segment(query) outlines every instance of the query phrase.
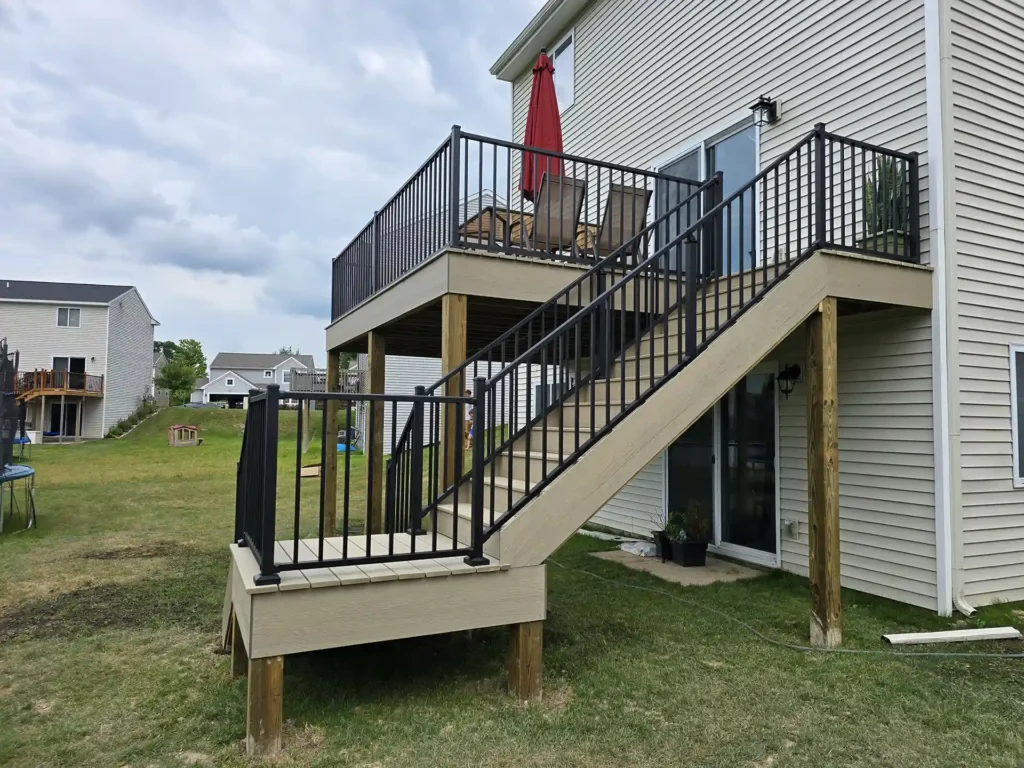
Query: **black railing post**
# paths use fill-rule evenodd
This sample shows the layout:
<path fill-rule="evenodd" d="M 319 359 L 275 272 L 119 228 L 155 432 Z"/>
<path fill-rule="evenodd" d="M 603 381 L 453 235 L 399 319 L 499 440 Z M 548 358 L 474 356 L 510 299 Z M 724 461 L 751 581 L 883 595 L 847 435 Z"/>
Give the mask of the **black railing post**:
<path fill-rule="evenodd" d="M 449 247 L 457 247 L 460 241 L 460 216 L 459 205 L 460 189 L 459 185 L 461 154 L 461 126 L 454 125 L 451 132 L 450 145 L 451 156 L 449 186 Z"/>
<path fill-rule="evenodd" d="M 379 211 L 374 211 L 371 230 L 372 253 L 371 262 L 371 295 L 377 292 L 381 286 L 380 273 L 380 252 Z"/>
<path fill-rule="evenodd" d="M 919 153 L 915 151 L 910 153 L 909 172 L 909 205 L 907 214 L 908 218 L 908 229 L 910 249 L 910 260 L 914 263 L 920 263 L 920 225 L 919 174 Z"/>
<path fill-rule="evenodd" d="M 826 127 L 824 123 L 819 123 L 814 126 L 815 158 L 815 200 L 814 245 L 819 248 L 824 247 L 827 239 L 826 230 Z"/>
<path fill-rule="evenodd" d="M 694 274 L 701 280 L 716 272 L 721 253 L 719 232 L 716 227 L 719 220 L 717 216 L 708 218 L 701 228 L 700 244 L 701 254 L 698 269 Z M 717 171 L 711 180 L 711 184 L 702 193 L 702 210 L 699 216 L 704 217 L 724 198 L 722 185 L 723 175 L 722 171 Z"/>
<path fill-rule="evenodd" d="M 278 415 L 280 395 L 280 387 L 276 384 L 269 384 L 266 391 L 266 406 L 263 465 L 263 495 L 260 544 L 261 573 L 254 576 L 254 584 L 280 583 L 280 577 L 275 568 L 274 561 L 274 551 L 276 543 L 276 495 L 278 431 Z"/>
<path fill-rule="evenodd" d="M 473 431 L 471 487 L 471 554 L 464 559 L 466 563 L 473 566 L 487 565 L 490 561 L 483 555 L 484 519 L 484 509 L 485 493 L 484 484 L 485 474 L 484 469 L 485 453 L 486 381 L 485 377 L 478 377 L 474 380 Z"/>
<path fill-rule="evenodd" d="M 423 477 L 423 443 L 424 401 L 418 400 L 412 405 L 412 427 L 407 448 L 410 452 L 410 475 L 409 493 L 410 535 L 416 535 L 426 534 L 422 525 L 423 503 L 422 485 Z M 416 386 L 414 391 L 416 396 L 420 397 L 425 396 L 427 390 L 422 386 Z"/>
<path fill-rule="evenodd" d="M 697 324 L 697 291 L 699 279 L 698 254 L 698 242 L 696 237 L 691 233 L 684 238 L 685 263 L 685 310 L 684 314 L 685 332 L 685 358 L 692 359 L 696 354 Z"/>

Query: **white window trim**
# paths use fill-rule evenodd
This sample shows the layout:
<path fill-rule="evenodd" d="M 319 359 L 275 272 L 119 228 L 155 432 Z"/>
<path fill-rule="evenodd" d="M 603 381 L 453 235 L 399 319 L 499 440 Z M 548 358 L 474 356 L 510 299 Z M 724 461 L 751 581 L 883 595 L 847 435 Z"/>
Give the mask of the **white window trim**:
<path fill-rule="evenodd" d="M 263 372 L 263 379 L 274 379 L 274 369 L 265 369 Z"/>
<path fill-rule="evenodd" d="M 557 40 L 555 44 L 550 47 L 552 64 L 555 68 L 555 78 L 557 82 L 557 52 L 567 40 L 572 39 L 573 69 L 572 88 L 571 86 L 572 98 L 572 102 L 567 105 L 559 105 L 560 116 L 575 105 L 575 27 L 573 27 Z"/>
<path fill-rule="evenodd" d="M 235 379 L 230 377 L 225 379 L 225 386 L 232 387 L 235 385 Z"/>
<path fill-rule="evenodd" d="M 56 312 L 56 327 L 61 328 L 69 328 L 81 329 L 81 308 L 76 306 L 75 307 L 69 306 L 58 306 Z M 60 310 L 66 310 L 68 317 L 68 324 L 62 326 L 59 322 Z M 73 309 L 79 313 L 78 317 L 79 321 L 77 325 L 72 325 L 70 322 L 71 312 Z"/>
<path fill-rule="evenodd" d="M 1024 355 L 1024 343 L 1009 344 L 1009 367 L 1011 394 L 1011 418 L 1013 487 L 1019 489 L 1024 488 L 1024 479 L 1019 471 L 1020 466 L 1021 450 L 1020 440 L 1023 436 L 1019 434 L 1018 425 L 1018 398 L 1016 368 L 1018 354 Z"/>

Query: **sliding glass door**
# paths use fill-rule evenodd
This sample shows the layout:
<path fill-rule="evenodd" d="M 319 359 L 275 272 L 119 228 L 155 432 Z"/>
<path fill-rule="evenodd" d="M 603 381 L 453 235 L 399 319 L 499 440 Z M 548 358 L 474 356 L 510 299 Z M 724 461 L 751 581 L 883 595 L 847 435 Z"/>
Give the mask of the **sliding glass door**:
<path fill-rule="evenodd" d="M 777 566 L 779 550 L 778 469 L 778 428 L 775 366 L 771 365 L 755 370 L 742 379 L 715 407 L 701 418 L 667 450 L 665 460 L 667 517 L 695 506 L 706 511 L 713 522 L 714 545 L 724 554 L 769 566 Z"/>

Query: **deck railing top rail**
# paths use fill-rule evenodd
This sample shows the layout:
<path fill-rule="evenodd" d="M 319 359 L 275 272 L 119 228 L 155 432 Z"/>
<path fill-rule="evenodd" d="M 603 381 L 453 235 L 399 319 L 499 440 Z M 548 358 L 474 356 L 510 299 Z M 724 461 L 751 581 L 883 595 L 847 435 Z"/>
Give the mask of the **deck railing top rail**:
<path fill-rule="evenodd" d="M 655 199 L 665 208 L 693 193 L 701 183 L 659 172 L 563 153 L 551 152 L 508 141 L 462 132 L 458 125 L 412 176 L 380 209 L 332 262 L 332 322 L 418 267 L 444 248 L 462 248 L 519 255 L 573 263 L 592 264 L 616 250 L 647 224 Z"/>

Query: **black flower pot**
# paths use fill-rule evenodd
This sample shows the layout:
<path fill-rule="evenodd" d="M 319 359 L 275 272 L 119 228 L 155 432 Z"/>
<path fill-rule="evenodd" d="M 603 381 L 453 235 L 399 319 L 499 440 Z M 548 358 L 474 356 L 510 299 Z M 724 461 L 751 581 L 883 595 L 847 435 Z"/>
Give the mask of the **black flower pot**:
<path fill-rule="evenodd" d="M 687 541 L 674 541 L 672 544 L 672 561 L 684 567 L 701 567 L 706 565 L 707 542 Z"/>
<path fill-rule="evenodd" d="M 656 557 L 660 558 L 663 562 L 672 558 L 672 548 L 671 541 L 664 530 L 651 531 L 653 537 L 656 549 Z"/>

